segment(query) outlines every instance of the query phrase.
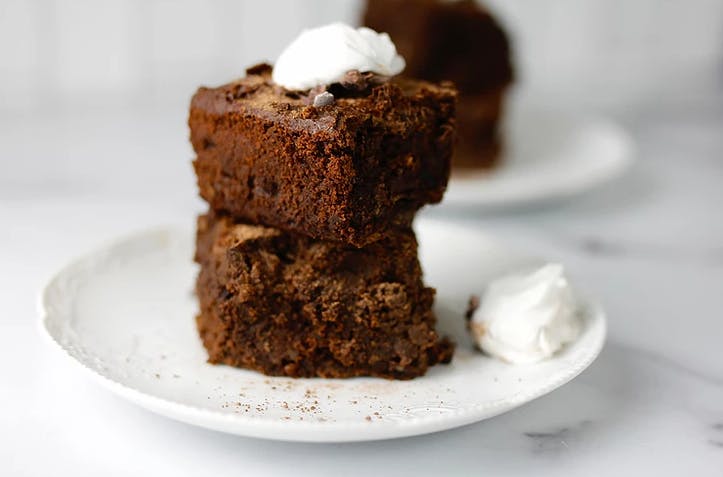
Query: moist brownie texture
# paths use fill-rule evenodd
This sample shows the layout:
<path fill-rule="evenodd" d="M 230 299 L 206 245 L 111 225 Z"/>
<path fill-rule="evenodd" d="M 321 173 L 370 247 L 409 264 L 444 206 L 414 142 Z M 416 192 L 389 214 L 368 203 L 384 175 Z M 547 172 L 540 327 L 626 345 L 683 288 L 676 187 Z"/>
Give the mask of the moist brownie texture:
<path fill-rule="evenodd" d="M 414 233 L 409 228 L 393 227 L 379 240 L 361 249 L 337 242 L 322 241 L 264 226 L 244 224 L 226 216 L 210 213 L 198 219 L 196 260 L 201 266 L 196 288 L 200 303 L 197 325 L 211 363 L 221 363 L 257 370 L 270 375 L 337 378 L 357 376 L 374 376 L 399 379 L 409 379 L 424 374 L 429 366 L 450 361 L 454 347 L 449 341 L 439 337 L 434 328 L 435 318 L 432 309 L 434 290 L 423 285 Z"/>
<path fill-rule="evenodd" d="M 426 0 L 368 0 L 363 20 L 364 24 L 378 31 L 388 32 L 407 63 L 404 74 L 430 81 L 450 80 L 460 90 L 457 120 L 459 141 L 453 159 L 454 167 L 490 167 L 497 161 L 500 144 L 497 129 L 505 91 L 513 79 L 510 45 L 505 32 L 490 13 L 473 0 L 454 1 Z"/>
<path fill-rule="evenodd" d="M 454 139 L 456 90 L 447 83 L 437 84 L 395 77 L 390 79 L 350 73 L 349 80 L 327 87 L 335 98 L 327 105 L 328 94 L 313 107 L 315 95 L 322 91 L 296 92 L 286 90 L 272 83 L 269 66 L 260 65 L 248 70 L 245 78 L 217 88 L 199 88 L 192 101 L 189 122 L 193 147 L 197 155 L 194 165 L 201 195 L 214 210 L 226 212 L 249 223 L 266 225 L 316 238 L 362 247 L 384 237 L 387 229 L 396 225 L 408 226 L 415 213 L 423 204 L 440 202 L 447 184 Z"/>

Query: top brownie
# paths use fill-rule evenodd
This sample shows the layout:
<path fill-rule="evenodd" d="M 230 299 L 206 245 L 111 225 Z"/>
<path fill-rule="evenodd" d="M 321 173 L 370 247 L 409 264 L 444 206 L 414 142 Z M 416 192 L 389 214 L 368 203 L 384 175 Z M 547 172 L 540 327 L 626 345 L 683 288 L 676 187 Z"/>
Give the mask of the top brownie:
<path fill-rule="evenodd" d="M 201 195 L 214 210 L 227 212 L 239 219 L 303 234 L 314 238 L 347 243 L 360 247 L 380 239 L 392 225 L 410 223 L 415 213 L 423 204 L 440 202 L 447 184 L 454 139 L 454 123 L 456 92 L 448 83 L 437 84 L 396 77 L 390 79 L 350 72 L 342 82 L 330 85 L 325 93 L 319 88 L 304 92 L 286 90 L 272 82 L 270 65 L 260 65 L 247 70 L 246 78 L 215 88 L 200 88 L 192 99 L 189 122 L 193 147 L 197 155 L 194 165 Z"/>

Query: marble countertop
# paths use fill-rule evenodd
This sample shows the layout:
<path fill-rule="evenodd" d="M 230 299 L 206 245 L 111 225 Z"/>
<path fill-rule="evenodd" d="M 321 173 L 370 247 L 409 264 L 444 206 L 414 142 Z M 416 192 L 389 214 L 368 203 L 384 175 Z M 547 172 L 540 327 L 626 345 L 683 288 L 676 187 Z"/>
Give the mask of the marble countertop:
<path fill-rule="evenodd" d="M 0 456 L 4 475 L 237 475 L 402 475 L 630 475 L 722 475 L 723 462 L 723 213 L 723 103 L 718 96 L 689 102 L 609 110 L 637 140 L 637 163 L 626 176 L 585 196 L 545 207 L 483 214 L 471 208 L 434 207 L 424 215 L 485 230 L 523 251 L 563 262 L 579 285 L 599 296 L 609 314 L 609 341 L 598 360 L 572 383 L 513 412 L 464 428 L 415 438 L 358 444 L 320 445 L 273 442 L 235 437 L 188 426 L 152 414 L 109 394 L 40 339 L 35 306 L 36 294 L 49 275 L 69 260 L 115 236 L 161 223 L 192 222 L 194 213 L 204 208 L 196 197 L 182 111 L 89 111 L 82 113 L 0 117 L 0 293 L 3 309 L 0 325 L 0 408 Z"/>

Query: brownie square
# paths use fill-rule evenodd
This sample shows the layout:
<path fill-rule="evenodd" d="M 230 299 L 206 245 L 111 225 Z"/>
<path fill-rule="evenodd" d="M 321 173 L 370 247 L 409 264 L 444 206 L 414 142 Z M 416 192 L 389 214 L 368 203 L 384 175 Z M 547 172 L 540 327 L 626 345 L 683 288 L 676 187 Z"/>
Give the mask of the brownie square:
<path fill-rule="evenodd" d="M 272 83 L 269 66 L 261 65 L 248 70 L 245 78 L 217 88 L 200 88 L 192 99 L 189 122 L 193 147 L 197 155 L 194 164 L 201 196 L 217 211 L 222 211 L 250 223 L 266 225 L 320 239 L 341 242 L 360 247 L 381 239 L 390 227 L 410 224 L 414 213 L 424 204 L 440 202 L 446 188 L 454 139 L 456 90 L 448 84 L 437 84 L 395 77 L 384 82 L 362 79 L 353 83 L 329 85 L 335 100 L 331 104 L 315 107 L 313 101 L 316 92 L 295 92 L 286 90 Z"/>
<path fill-rule="evenodd" d="M 417 256 L 417 244 L 413 231 L 407 228 L 392 228 L 382 239 L 361 249 L 337 242 L 320 241 L 274 228 L 241 223 L 226 216 L 208 214 L 198 218 L 196 261 L 201 265 L 196 288 L 200 304 L 197 326 L 211 363 L 221 363 L 259 371 L 269 375 L 339 378 L 361 376 L 407 379 L 423 375 L 429 366 L 451 361 L 453 345 L 435 331 L 435 317 L 432 311 L 434 290 L 424 286 Z"/>

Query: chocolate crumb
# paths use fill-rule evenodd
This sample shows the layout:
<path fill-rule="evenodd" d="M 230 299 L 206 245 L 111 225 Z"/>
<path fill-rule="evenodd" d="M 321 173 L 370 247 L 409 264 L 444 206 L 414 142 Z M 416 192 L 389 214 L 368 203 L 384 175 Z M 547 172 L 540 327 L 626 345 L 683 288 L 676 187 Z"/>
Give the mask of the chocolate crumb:
<path fill-rule="evenodd" d="M 346 89 L 354 91 L 366 91 L 369 87 L 389 81 L 389 77 L 370 72 L 365 72 L 363 73 L 357 70 L 351 70 L 346 73 L 339 82 Z"/>
<path fill-rule="evenodd" d="M 250 67 L 246 69 L 246 75 L 261 75 L 272 71 L 271 65 L 264 63 L 260 63 Z"/>
<path fill-rule="evenodd" d="M 467 309 L 465 313 L 465 317 L 467 321 L 471 320 L 474 313 L 479 307 L 480 303 L 480 298 L 476 295 L 471 295 L 469 299 Z"/>

